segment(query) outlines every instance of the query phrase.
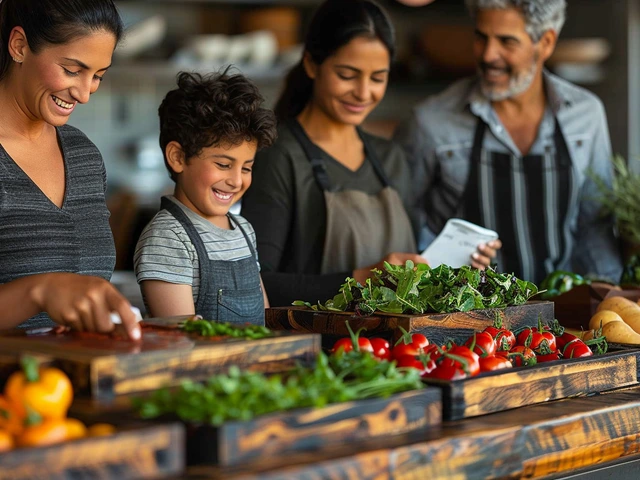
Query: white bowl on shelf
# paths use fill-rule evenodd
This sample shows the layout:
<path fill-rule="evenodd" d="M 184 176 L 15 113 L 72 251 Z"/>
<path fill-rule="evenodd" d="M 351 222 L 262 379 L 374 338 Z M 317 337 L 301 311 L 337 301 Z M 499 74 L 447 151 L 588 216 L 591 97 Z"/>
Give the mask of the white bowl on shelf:
<path fill-rule="evenodd" d="M 611 45 L 605 38 L 576 38 L 574 39 L 563 39 L 559 41 L 552 55 L 548 60 L 548 64 L 552 66 L 560 64 L 596 64 L 600 63 L 608 58 L 611 52 Z"/>
<path fill-rule="evenodd" d="M 118 47 L 115 51 L 114 55 L 120 58 L 132 58 L 159 45 L 165 37 L 167 30 L 167 22 L 163 15 L 155 15 L 133 25 L 126 29 L 124 36 Z"/>

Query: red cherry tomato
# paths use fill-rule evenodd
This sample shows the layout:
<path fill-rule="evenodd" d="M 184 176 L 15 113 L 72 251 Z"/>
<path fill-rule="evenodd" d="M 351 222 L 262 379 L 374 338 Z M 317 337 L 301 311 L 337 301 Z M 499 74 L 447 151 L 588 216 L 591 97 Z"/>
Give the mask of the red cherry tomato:
<path fill-rule="evenodd" d="M 453 366 L 460 369 L 470 376 L 475 376 L 480 372 L 479 359 L 479 355 L 472 351 L 467 347 L 454 345 L 449 350 L 444 353 L 443 357 L 440 361 L 440 365 L 447 366 Z"/>
<path fill-rule="evenodd" d="M 343 350 L 345 353 L 354 350 L 354 345 L 351 338 L 344 338 L 338 340 L 334 345 L 331 351 L 332 353 L 336 353 L 339 350 Z M 357 340 L 360 351 L 367 351 L 373 353 L 373 348 L 369 339 L 365 338 L 359 338 Z"/>
<path fill-rule="evenodd" d="M 531 366 L 536 364 L 537 360 L 536 355 L 534 351 L 528 347 L 520 345 L 517 345 L 509 352 L 508 357 L 512 363 L 514 367 L 525 366 Z"/>
<path fill-rule="evenodd" d="M 555 335 L 550 331 L 544 330 L 541 334 L 547 342 L 548 349 L 552 352 L 556 351 L 557 349 L 557 344 Z"/>
<path fill-rule="evenodd" d="M 592 356 L 593 354 L 588 345 L 586 345 L 581 339 L 577 339 L 565 345 L 563 352 L 563 358 L 578 358 L 583 357 Z"/>
<path fill-rule="evenodd" d="M 436 369 L 436 362 L 428 356 L 422 355 L 414 356 L 410 356 L 406 355 L 396 359 L 397 367 L 405 367 L 414 368 L 420 371 L 422 377 L 427 374 Z"/>
<path fill-rule="evenodd" d="M 461 369 L 453 365 L 448 365 L 440 364 L 432 371 L 424 375 L 425 378 L 436 379 L 450 381 L 462 379 L 466 378 L 467 374 Z"/>
<path fill-rule="evenodd" d="M 503 356 L 491 355 L 492 356 L 481 357 L 479 360 L 480 370 L 481 372 L 492 371 L 507 368 L 511 368 L 512 364 L 510 360 Z"/>
<path fill-rule="evenodd" d="M 391 360 L 392 356 L 391 352 L 390 343 L 386 339 L 375 337 L 369 339 L 372 347 L 374 356 L 381 359 L 386 360 Z"/>
<path fill-rule="evenodd" d="M 392 358 L 397 359 L 403 356 L 415 356 L 421 353 L 420 349 L 411 344 L 400 344 L 393 347 L 392 354 Z"/>
<path fill-rule="evenodd" d="M 565 332 L 560 335 L 560 336 L 556 337 L 556 346 L 557 350 L 562 351 L 563 351 L 565 346 L 569 343 L 575 340 L 580 340 L 578 337 L 572 334 Z"/>
<path fill-rule="evenodd" d="M 481 332 L 480 333 L 476 333 L 466 341 L 464 345 L 471 349 L 473 344 L 473 351 L 481 357 L 492 356 L 496 351 L 496 343 L 494 339 L 489 332 Z"/>
<path fill-rule="evenodd" d="M 513 332 L 506 329 L 501 329 L 494 338 L 497 346 L 497 350 L 508 351 L 516 345 L 516 338 Z"/>
<path fill-rule="evenodd" d="M 540 355 L 539 353 L 537 356 L 537 363 L 541 363 L 558 360 L 561 358 L 559 351 L 555 351 L 550 353 Z"/>
<path fill-rule="evenodd" d="M 373 348 L 369 339 L 360 337 L 360 332 L 366 329 L 361 327 L 357 332 L 354 333 L 347 320 L 345 324 L 349 333 L 349 338 L 344 338 L 337 340 L 330 352 L 335 353 L 341 350 L 346 353 L 355 349 L 361 351 L 365 351 L 373 353 Z"/>

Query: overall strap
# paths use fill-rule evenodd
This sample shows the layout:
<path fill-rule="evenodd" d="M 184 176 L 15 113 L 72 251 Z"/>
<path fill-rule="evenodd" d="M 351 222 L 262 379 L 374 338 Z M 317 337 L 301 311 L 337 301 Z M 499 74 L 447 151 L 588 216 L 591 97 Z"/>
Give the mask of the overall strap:
<path fill-rule="evenodd" d="M 257 253 L 248 235 L 245 230 L 235 216 L 228 211 L 227 215 L 230 220 L 237 226 L 244 237 L 250 250 L 252 256 L 258 261 Z"/>
<path fill-rule="evenodd" d="M 181 224 L 185 229 L 197 252 L 200 274 L 200 284 L 197 304 L 195 306 L 196 313 L 203 308 L 206 297 L 206 292 L 208 291 L 210 275 L 209 260 L 205 245 L 193 224 L 186 214 L 177 204 L 165 197 L 161 198 L 161 208 L 170 212 Z"/>

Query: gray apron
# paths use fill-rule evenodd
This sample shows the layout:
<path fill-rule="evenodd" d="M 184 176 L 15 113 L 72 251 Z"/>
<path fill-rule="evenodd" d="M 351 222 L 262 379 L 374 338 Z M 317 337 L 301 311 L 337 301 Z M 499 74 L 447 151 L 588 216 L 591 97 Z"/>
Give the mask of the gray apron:
<path fill-rule="evenodd" d="M 300 144 L 312 166 L 314 177 L 324 195 L 326 206 L 326 228 L 321 269 L 321 274 L 327 274 L 351 271 L 377 263 L 388 254 L 394 252 L 416 252 L 416 246 L 411 224 L 399 195 L 392 187 L 375 153 L 362 133 L 358 130 L 365 149 L 365 159 L 370 161 L 383 186 L 382 190 L 376 195 L 370 195 L 362 191 L 352 190 L 339 191 L 332 187 L 323 159 L 323 154 L 319 147 L 311 141 L 302 127 L 296 120 L 290 123 L 292 133 Z"/>
<path fill-rule="evenodd" d="M 478 118 L 471 155 L 469 178 L 461 201 L 462 217 L 469 221 L 497 231 L 503 244 L 499 254 L 499 267 L 501 271 L 515 274 L 520 278 L 538 283 L 567 260 L 570 253 L 567 248 L 566 234 L 574 179 L 571 156 L 560 126 L 556 117 L 554 135 L 555 154 L 551 151 L 543 155 L 526 155 L 519 158 L 511 154 L 483 150 L 482 146 L 487 123 Z"/>
<path fill-rule="evenodd" d="M 264 326 L 264 299 L 260 281 L 260 275 L 257 263 L 257 255 L 251 241 L 242 227 L 232 214 L 227 214 L 232 225 L 236 225 L 243 235 L 251 252 L 251 257 L 235 261 L 210 260 L 203 242 L 194 225 L 182 209 L 169 199 L 161 198 L 161 208 L 170 212 L 184 227 L 197 252 L 199 265 L 200 277 L 199 295 L 195 307 L 195 313 L 208 320 L 216 320 L 221 322 L 242 323 L 250 323 Z"/>

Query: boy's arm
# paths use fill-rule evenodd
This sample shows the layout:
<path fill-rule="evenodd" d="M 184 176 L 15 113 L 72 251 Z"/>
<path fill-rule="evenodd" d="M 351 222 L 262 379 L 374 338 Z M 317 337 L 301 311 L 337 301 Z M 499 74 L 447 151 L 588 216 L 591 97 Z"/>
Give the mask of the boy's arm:
<path fill-rule="evenodd" d="M 264 301 L 264 305 L 265 309 L 268 308 L 270 308 L 270 306 L 267 293 L 263 282 L 262 277 L 260 277 L 260 284 L 262 289 Z"/>
<path fill-rule="evenodd" d="M 164 317 L 195 314 L 195 308 L 193 300 L 192 286 L 187 284 L 177 284 L 156 280 L 146 280 L 141 282 L 141 288 L 149 313 L 150 317 Z"/>

